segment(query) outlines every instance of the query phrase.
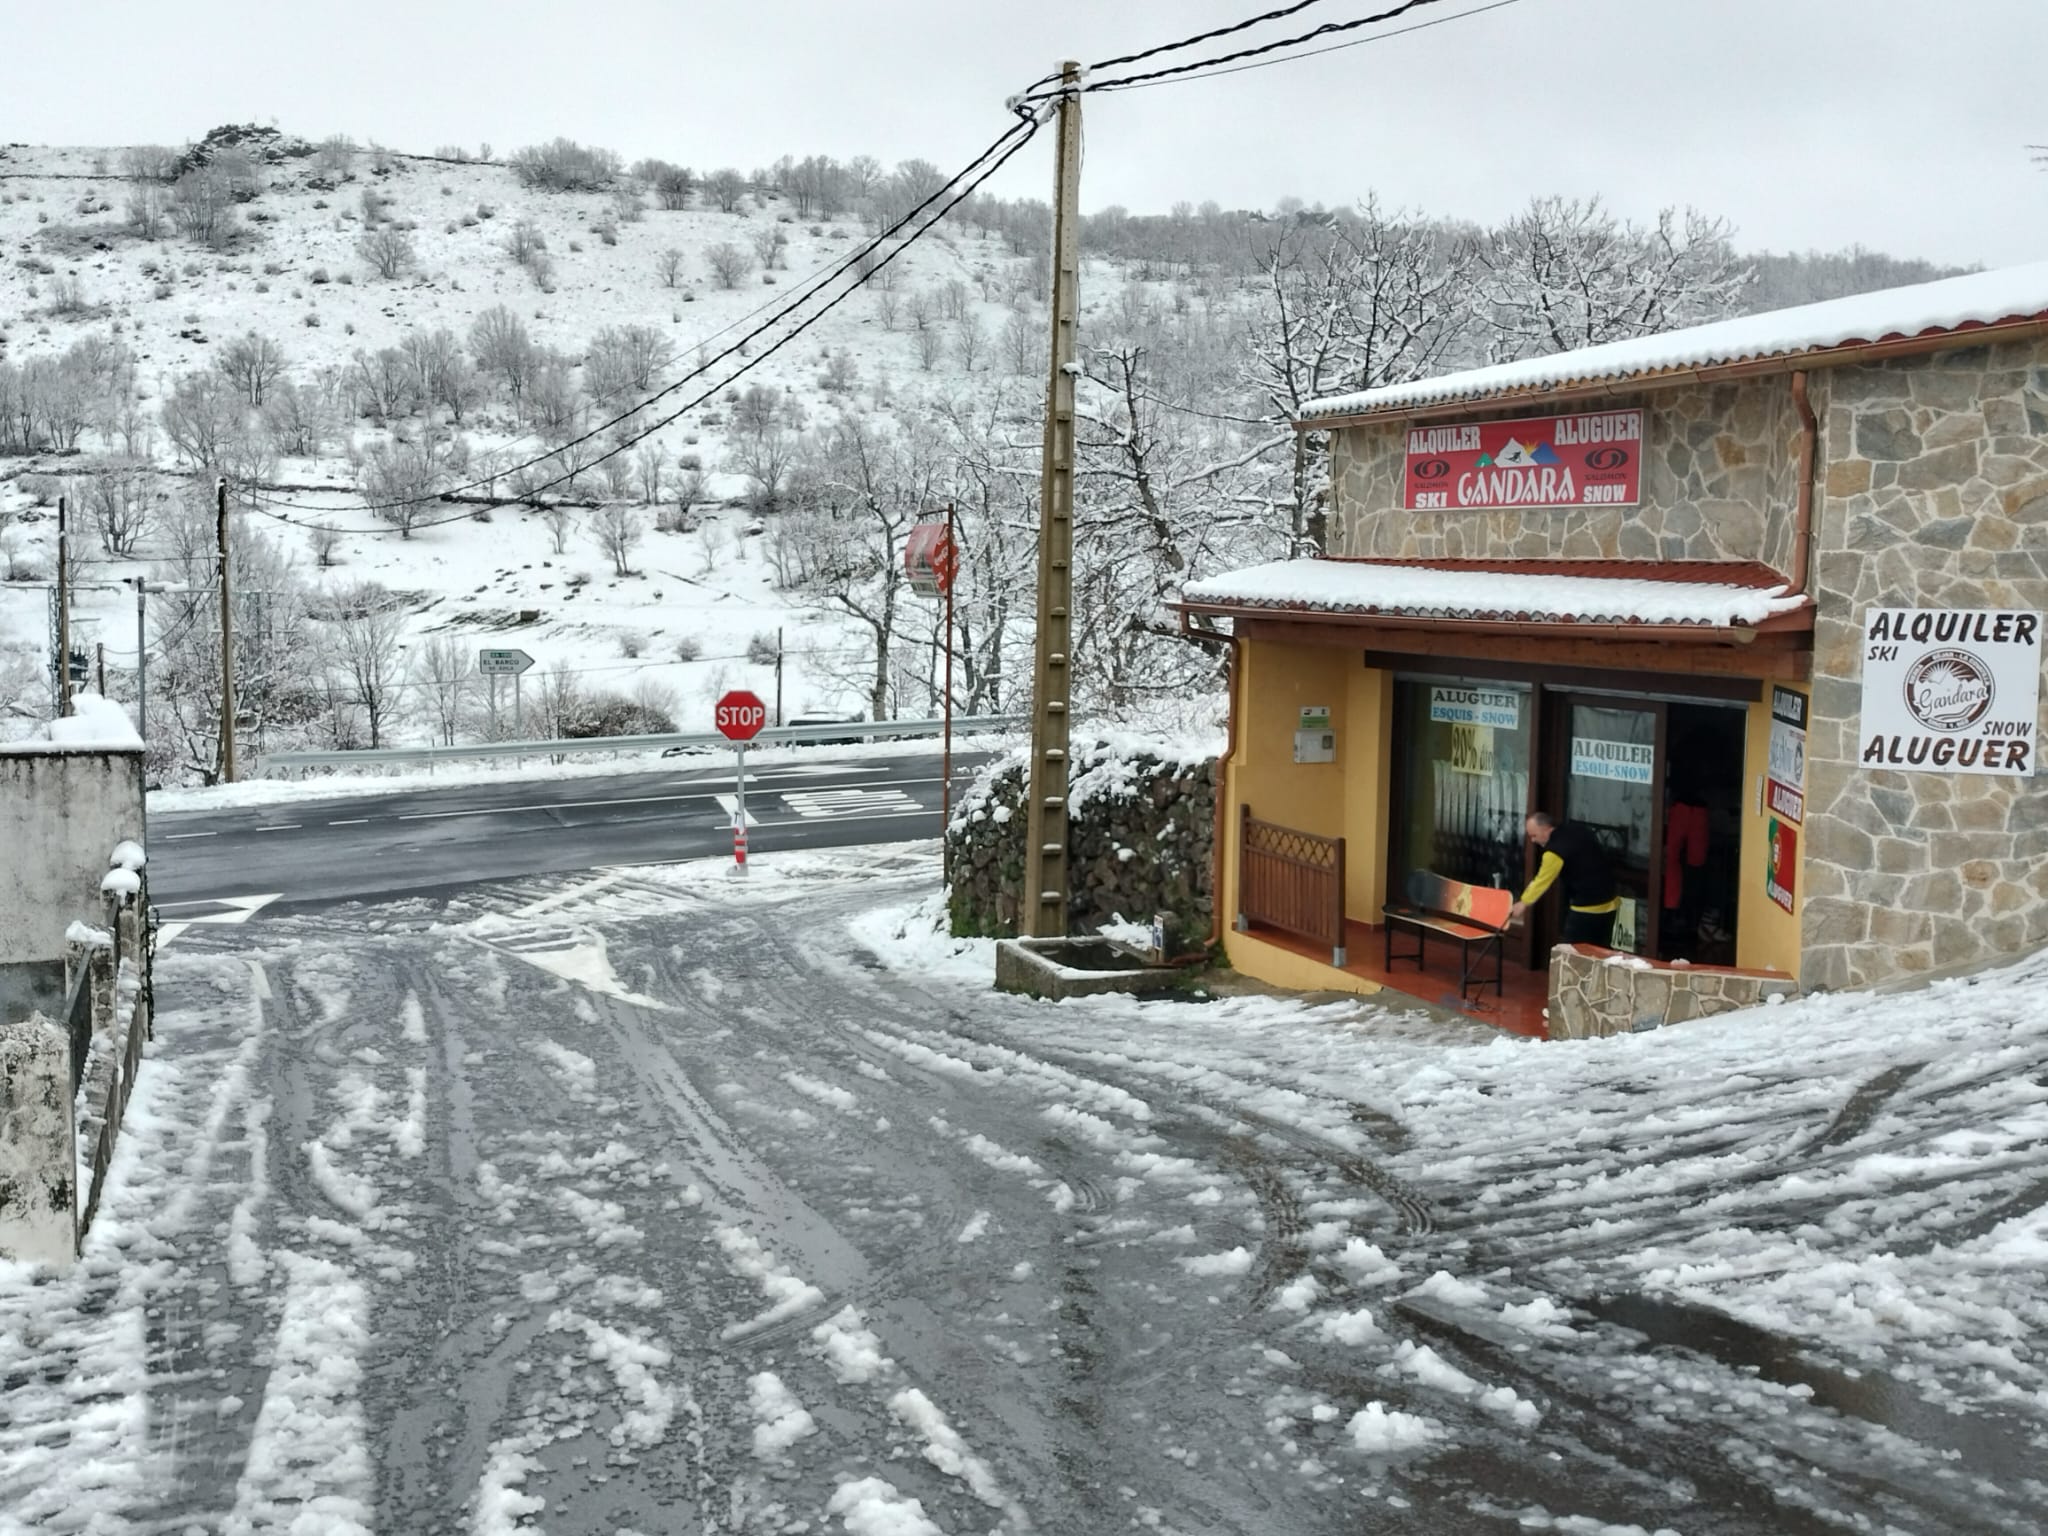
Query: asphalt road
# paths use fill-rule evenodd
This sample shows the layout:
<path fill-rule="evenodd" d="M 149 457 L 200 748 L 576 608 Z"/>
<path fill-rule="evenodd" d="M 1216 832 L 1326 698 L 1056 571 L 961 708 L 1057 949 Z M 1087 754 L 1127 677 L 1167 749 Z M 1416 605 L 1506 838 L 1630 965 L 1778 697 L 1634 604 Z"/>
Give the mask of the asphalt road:
<path fill-rule="evenodd" d="M 235 899 L 267 898 L 263 905 L 388 896 L 485 880 L 730 854 L 736 770 L 730 762 L 686 759 L 651 773 L 417 789 L 244 809 L 156 814 L 151 819 L 151 896 L 170 921 L 221 912 Z M 747 771 L 750 854 L 935 838 L 940 832 L 940 757 L 933 755 L 787 763 Z M 963 788 L 986 754 L 955 754 L 955 792 Z"/>

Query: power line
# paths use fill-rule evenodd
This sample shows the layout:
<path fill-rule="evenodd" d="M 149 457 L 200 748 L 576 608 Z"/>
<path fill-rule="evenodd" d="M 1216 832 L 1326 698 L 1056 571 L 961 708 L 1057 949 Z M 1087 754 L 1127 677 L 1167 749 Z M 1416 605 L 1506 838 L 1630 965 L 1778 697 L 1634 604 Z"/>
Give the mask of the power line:
<path fill-rule="evenodd" d="M 1141 85 L 1217 71 L 1217 66 L 1260 57 L 1329 36 L 1397 19 L 1423 6 L 1439 3 L 1443 0 L 1406 0 L 1374 14 L 1346 21 L 1330 22 L 1304 33 L 1209 58 L 1109 80 L 1085 80 L 1078 88 L 1085 93 L 1134 88 Z M 1032 104 L 1057 99 L 1062 92 L 1044 92 L 1035 88 L 1022 99 Z M 1184 44 L 1164 45 L 1150 53 L 1170 51 Z"/>
<path fill-rule="evenodd" d="M 589 442 L 615 427 L 632 420 L 657 401 L 669 396 L 745 347 L 817 295 L 827 285 L 856 267 L 862 259 L 880 250 L 892 238 L 921 215 L 962 180 L 970 175 L 1015 136 L 1023 134 L 989 171 L 1000 166 L 1037 128 L 1031 119 L 1021 119 L 1009 127 L 967 165 L 896 222 L 817 275 L 807 280 L 795 291 L 781 298 L 779 312 L 703 363 L 632 407 L 544 454 L 500 470 L 489 476 L 458 485 L 437 494 L 443 496 L 489 487 L 501 478 L 544 464 L 564 450 Z M 898 252 L 925 232 L 962 199 L 956 198 L 938 216 L 910 235 L 897 248 Z M 252 495 L 250 500 L 263 502 L 272 507 L 305 511 L 316 510 Z M 373 512 L 411 505 L 405 502 L 365 503 L 361 510 Z M 892 252 L 872 269 L 869 275 L 894 258 Z M 522 498 L 515 497 L 492 502 L 492 506 L 501 506 Z M 752 316 L 744 316 L 724 329 L 728 331 Z M 988 171 L 972 184 L 976 186 L 987 179 Z M 608 453 L 593 461 L 593 465 L 614 455 Z M 855 285 L 867 281 L 867 277 L 860 277 Z M 584 466 L 575 472 L 580 473 L 592 466 Z M 414 526 L 437 526 L 433 522 Z M 726 332 L 713 332 L 713 338 Z M 372 533 L 389 530 L 364 530 Z M 750 314 L 761 313 L 759 307 Z"/>
<path fill-rule="evenodd" d="M 1139 62 L 1145 59 L 1244 31 L 1267 22 L 1284 19 L 1322 1 L 1320 0 L 1300 0 L 1293 4 L 1181 40 L 1091 64 L 1087 67 L 1091 72 Z"/>
<path fill-rule="evenodd" d="M 1104 89 L 1132 89 L 1218 77 L 1292 62 L 1382 41 L 1459 21 L 1517 4 L 1521 0 L 1493 0 L 1493 3 L 1375 34 L 1275 58 L 1264 58 L 1223 68 L 1211 69 L 1167 79 L 1141 79 L 1129 84 L 1110 82 Z"/>
<path fill-rule="evenodd" d="M 995 142 L 1022 133 L 933 217 L 878 260 L 867 274 L 857 274 L 853 283 L 761 353 L 719 383 L 606 450 L 591 461 L 528 490 L 521 496 L 498 498 L 448 517 L 413 523 L 413 529 L 429 528 L 474 517 L 477 512 L 518 504 L 591 469 L 667 427 L 788 346 L 858 290 L 992 177 L 1036 135 L 1039 124 L 1027 116 Z M 289 526 L 306 527 L 267 507 L 290 504 L 272 502 L 265 506 L 266 498 L 255 498 L 254 510 Z M 335 530 L 355 534 L 388 534 L 398 530 L 388 527 Z M 318 511 L 295 506 L 293 510 Z"/>

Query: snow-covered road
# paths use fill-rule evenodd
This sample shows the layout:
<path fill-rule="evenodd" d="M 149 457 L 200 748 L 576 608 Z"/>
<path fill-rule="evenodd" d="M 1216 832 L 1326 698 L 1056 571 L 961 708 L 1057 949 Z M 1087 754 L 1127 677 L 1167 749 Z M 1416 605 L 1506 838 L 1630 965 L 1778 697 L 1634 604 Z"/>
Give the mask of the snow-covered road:
<path fill-rule="evenodd" d="M 1828 999 L 1624 1041 L 1539 1046 L 1362 1003 L 1318 1009 L 1270 999 L 1044 1006 L 989 993 L 985 954 L 900 934 L 931 873 L 927 851 L 799 855 L 740 886 L 708 865 L 566 876 L 187 934 L 159 975 L 167 1005 L 88 1259 L 63 1278 L 0 1267 L 0 1530 L 74 1531 L 1095 1533 L 2036 1531 L 2048 1495 L 2048 1213 L 2048 966 L 1896 1000 Z"/>

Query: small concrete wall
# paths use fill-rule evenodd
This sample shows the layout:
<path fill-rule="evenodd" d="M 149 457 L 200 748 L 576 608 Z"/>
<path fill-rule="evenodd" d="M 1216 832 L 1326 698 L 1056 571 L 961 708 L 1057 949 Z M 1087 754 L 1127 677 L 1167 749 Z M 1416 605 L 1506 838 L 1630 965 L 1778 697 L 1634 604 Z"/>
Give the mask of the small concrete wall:
<path fill-rule="evenodd" d="M 0 1256 L 21 1262 L 66 1265 L 76 1257 L 78 1235 L 70 1042 L 64 1028 L 37 1011 L 15 1022 L 0 1021 Z"/>
<path fill-rule="evenodd" d="M 1106 994 L 1151 995 L 1172 991 L 1180 985 L 1184 974 L 1170 968 L 1137 966 L 1116 970 L 1081 967 L 1062 963 L 1062 957 L 1077 954 L 1082 948 L 1107 949 L 1105 941 L 1089 938 L 1003 940 L 997 944 L 994 986 L 999 990 L 1056 1000 Z"/>
<path fill-rule="evenodd" d="M 65 954 L 65 932 L 73 921 L 104 922 L 99 889 L 111 851 L 120 841 L 143 841 L 143 762 L 141 750 L 53 751 L 46 747 L 33 751 L 0 751 L 0 938 L 0 963 L 57 959 Z"/>
<path fill-rule="evenodd" d="M 1791 977 L 1780 973 L 1717 967 L 1670 965 L 1591 946 L 1557 945 L 1550 954 L 1548 1031 L 1551 1039 L 1597 1038 L 1639 1031 L 1759 1005 L 1768 998 L 1797 996 L 1799 988 Z"/>

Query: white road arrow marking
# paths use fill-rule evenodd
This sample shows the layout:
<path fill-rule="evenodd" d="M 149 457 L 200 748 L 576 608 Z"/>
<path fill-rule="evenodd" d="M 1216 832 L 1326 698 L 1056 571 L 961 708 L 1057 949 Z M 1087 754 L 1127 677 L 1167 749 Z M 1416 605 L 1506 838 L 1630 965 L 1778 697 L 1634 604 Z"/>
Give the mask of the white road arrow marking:
<path fill-rule="evenodd" d="M 238 925 L 247 923 L 256 913 L 280 898 L 282 893 L 263 894 L 191 900 L 158 904 L 162 908 L 177 908 L 215 906 L 227 909 L 160 924 L 155 947 L 160 950 L 168 946 L 188 928 L 197 925 Z"/>

